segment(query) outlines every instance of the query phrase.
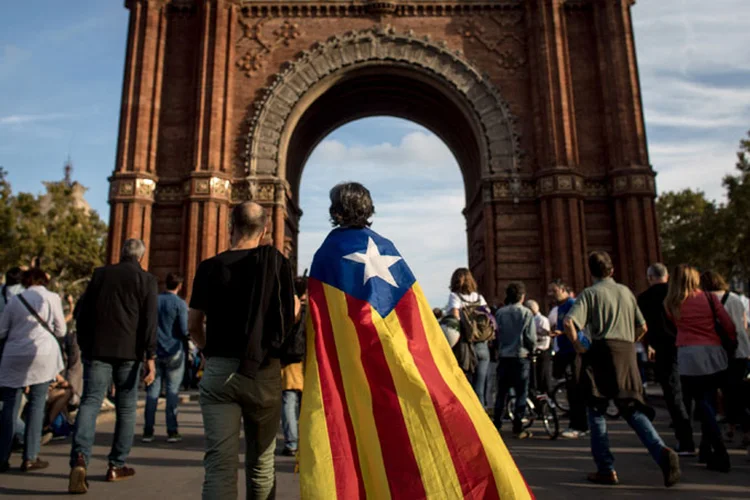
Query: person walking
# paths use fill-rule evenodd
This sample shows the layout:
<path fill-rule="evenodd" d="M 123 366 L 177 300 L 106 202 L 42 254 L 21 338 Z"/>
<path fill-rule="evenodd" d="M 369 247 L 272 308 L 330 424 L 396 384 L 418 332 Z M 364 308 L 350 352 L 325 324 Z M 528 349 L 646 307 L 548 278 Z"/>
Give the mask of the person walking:
<path fill-rule="evenodd" d="M 618 484 L 619 480 L 614 467 L 614 458 L 610 450 L 605 414 L 607 405 L 613 400 L 624 419 L 635 432 L 661 470 L 666 487 L 671 487 L 679 481 L 681 474 L 678 454 L 665 445 L 647 415 L 653 412 L 645 403 L 643 397 L 643 388 L 637 364 L 635 345 L 647 331 L 646 322 L 631 291 L 625 286 L 619 284 L 612 278 L 614 269 L 610 256 L 605 252 L 593 252 L 588 258 L 588 265 L 594 284 L 583 291 L 564 319 L 565 334 L 578 352 L 584 352 L 582 379 L 585 389 L 591 433 L 591 451 L 598 470 L 588 476 L 589 481 L 599 484 L 612 485 Z M 590 347 L 587 351 L 578 338 L 578 332 L 586 327 L 592 339 Z"/>
<path fill-rule="evenodd" d="M 77 307 L 77 335 L 84 367 L 84 388 L 74 430 L 70 458 L 69 493 L 82 494 L 88 491 L 87 470 L 94 442 L 96 422 L 103 400 L 113 381 L 115 390 L 116 422 L 112 445 L 108 458 L 107 482 L 115 482 L 135 476 L 135 470 L 125 465 L 133 442 L 135 429 L 138 385 L 142 361 L 146 359 L 143 380 L 147 386 L 154 382 L 157 339 L 157 278 L 142 269 L 140 262 L 147 250 L 142 240 L 130 239 L 123 243 L 120 262 L 96 269 Z"/>
<path fill-rule="evenodd" d="M 450 292 L 446 310 L 448 314 L 459 320 L 463 339 L 473 351 L 476 363 L 471 379 L 472 385 L 483 407 L 486 407 L 486 391 L 490 361 L 489 340 L 474 341 L 471 337 L 471 332 L 467 332 L 474 317 L 474 311 L 481 307 L 486 308 L 486 314 L 491 317 L 487 303 L 483 296 L 478 293 L 478 287 L 470 270 L 466 268 L 458 268 L 453 273 L 450 283 Z"/>
<path fill-rule="evenodd" d="M 554 316 L 557 320 L 552 324 L 553 330 L 552 335 L 556 340 L 557 350 L 553 359 L 553 375 L 555 379 L 565 379 L 567 396 L 569 404 L 569 427 L 561 433 L 561 437 L 568 439 L 578 439 L 587 435 L 589 428 L 586 413 L 586 408 L 580 382 L 580 359 L 573 345 L 563 333 L 563 320 L 575 303 L 575 299 L 571 295 L 570 290 L 566 283 L 558 279 L 548 284 L 548 296 L 556 307 Z M 579 332 L 578 337 L 581 342 L 586 342 L 583 332 Z"/>
<path fill-rule="evenodd" d="M 265 238 L 267 217 L 264 208 L 252 201 L 236 205 L 230 216 L 231 249 L 201 263 L 194 278 L 189 315 L 189 330 L 192 338 L 207 358 L 204 375 L 200 385 L 200 403 L 205 431 L 206 449 L 204 460 L 205 474 L 202 494 L 204 499 L 228 499 L 237 497 L 237 466 L 241 420 L 244 424 L 246 450 L 245 464 L 247 499 L 271 499 L 275 493 L 274 449 L 281 413 L 281 361 L 272 348 L 279 336 L 286 336 L 294 326 L 300 302 L 295 297 L 291 263 L 275 247 L 260 245 Z"/>
<path fill-rule="evenodd" d="M 506 398 L 510 388 L 514 388 L 516 401 L 514 413 L 513 428 L 514 438 L 523 439 L 531 437 L 531 432 L 523 429 L 522 420 L 526 411 L 526 402 L 528 394 L 531 364 L 529 357 L 536 349 L 537 337 L 535 322 L 532 312 L 522 305 L 525 299 L 525 285 L 519 281 L 508 285 L 506 292 L 506 301 L 508 305 L 498 310 L 496 317 L 497 327 L 499 334 L 497 340 L 498 357 L 497 386 L 497 398 L 495 403 L 494 418 L 495 427 L 501 430 Z"/>
<path fill-rule="evenodd" d="M 0 339 L 5 341 L 0 360 L 0 399 L 2 406 L 0 413 L 0 473 L 9 470 L 9 462 L 16 421 L 24 389 L 28 388 L 28 415 L 25 428 L 23 456 L 21 471 L 25 472 L 47 468 L 49 463 L 39 458 L 45 413 L 45 404 L 50 384 L 64 367 L 58 339 L 65 337 L 66 329 L 60 296 L 46 289 L 49 279 L 45 272 L 36 267 L 24 273 L 23 280 L 26 290 L 10 298 L 4 311 L 0 316 Z"/>
<path fill-rule="evenodd" d="M 298 447 L 299 421 L 302 393 L 304 386 L 304 373 L 303 362 L 291 363 L 282 367 L 282 428 L 284 436 L 284 446 L 283 455 L 288 456 L 296 456 Z M 305 339 L 307 296 L 307 277 L 297 277 L 295 281 L 295 293 L 301 304 L 299 319 L 295 325 L 295 329 L 301 329 L 300 334 Z"/>
<path fill-rule="evenodd" d="M 678 366 L 676 340 L 677 332 L 675 326 L 667 316 L 664 304 L 668 289 L 669 275 L 667 267 L 660 263 L 655 263 L 648 268 L 647 277 L 650 287 L 638 296 L 637 302 L 647 324 L 648 332 L 645 338 L 650 358 L 654 361 L 655 376 L 662 389 L 667 408 L 672 421 L 678 446 L 675 451 L 682 456 L 690 456 L 696 454 L 690 417 L 684 402 Z"/>
<path fill-rule="evenodd" d="M 737 425 L 742 426 L 743 432 L 741 446 L 745 448 L 750 447 L 750 401 L 748 401 L 748 392 L 746 380 L 748 372 L 748 360 L 750 356 L 750 342 L 747 331 L 747 317 L 744 305 L 739 296 L 729 291 L 729 287 L 721 274 L 708 270 L 701 275 L 701 286 L 704 291 L 714 294 L 720 301 L 729 315 L 735 327 L 737 340 L 737 348 L 733 358 L 728 359 L 728 371 L 725 385 L 722 389 L 729 428 L 727 435 L 727 441 L 733 441 Z"/>
<path fill-rule="evenodd" d="M 158 311 L 156 372 L 154 381 L 147 389 L 145 413 L 145 423 L 142 442 L 149 443 L 154 440 L 154 432 L 155 416 L 159 397 L 164 381 L 166 394 L 166 407 L 167 443 L 178 443 L 183 439 L 178 431 L 178 407 L 180 386 L 183 380 L 185 368 L 185 344 L 188 337 L 188 312 L 186 302 L 178 295 L 182 288 L 184 279 L 179 273 L 169 273 L 166 278 L 165 291 L 158 296 Z"/>

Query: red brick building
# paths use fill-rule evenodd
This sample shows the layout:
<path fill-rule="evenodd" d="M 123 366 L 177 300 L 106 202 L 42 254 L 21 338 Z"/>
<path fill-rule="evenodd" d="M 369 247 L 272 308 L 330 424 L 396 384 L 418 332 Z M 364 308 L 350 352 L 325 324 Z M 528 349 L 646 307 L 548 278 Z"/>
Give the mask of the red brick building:
<path fill-rule="evenodd" d="M 645 267 L 660 256 L 654 207 L 654 174 L 649 164 L 630 11 L 634 0 L 285 0 L 125 0 L 130 16 L 117 161 L 111 184 L 110 260 L 117 257 L 124 237 L 142 237 L 150 249 L 146 265 L 159 276 L 178 269 L 191 281 L 198 262 L 228 247 L 227 216 L 232 204 L 249 198 L 260 202 L 271 212 L 273 243 L 295 259 L 299 216 L 298 197 L 302 169 L 313 148 L 333 129 L 351 120 L 372 115 L 393 115 L 418 122 L 437 134 L 455 154 L 464 177 L 469 262 L 486 296 L 501 300 L 506 282 L 522 278 L 535 296 L 541 296 L 547 282 L 560 276 L 578 290 L 587 285 L 586 253 L 601 248 L 614 255 L 617 278 L 639 290 L 645 287 Z"/>

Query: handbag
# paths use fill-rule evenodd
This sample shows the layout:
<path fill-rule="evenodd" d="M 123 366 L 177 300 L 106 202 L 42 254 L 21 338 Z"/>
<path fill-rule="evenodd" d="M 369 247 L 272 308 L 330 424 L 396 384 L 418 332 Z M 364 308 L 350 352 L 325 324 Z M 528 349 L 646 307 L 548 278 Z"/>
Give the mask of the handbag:
<path fill-rule="evenodd" d="M 714 328 L 721 341 L 722 346 L 726 352 L 729 360 L 734 359 L 738 344 L 737 339 L 732 339 L 726 331 L 721 323 L 718 319 L 717 313 L 714 302 L 708 293 L 705 294 L 713 314 L 714 324 Z M 729 294 L 727 294 L 721 302 L 724 303 Z"/>

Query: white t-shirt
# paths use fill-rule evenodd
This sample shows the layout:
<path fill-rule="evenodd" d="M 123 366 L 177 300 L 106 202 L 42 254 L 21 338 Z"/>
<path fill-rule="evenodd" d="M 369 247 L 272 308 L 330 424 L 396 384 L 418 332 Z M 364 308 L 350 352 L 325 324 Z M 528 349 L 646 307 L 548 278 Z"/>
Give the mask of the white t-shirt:
<path fill-rule="evenodd" d="M 454 309 L 461 309 L 465 303 L 467 304 L 471 304 L 479 302 L 479 305 L 487 305 L 486 301 L 481 295 L 476 292 L 474 292 L 468 295 L 451 292 L 449 296 L 448 304 L 446 308 L 446 313 L 449 314 Z"/>
<path fill-rule="evenodd" d="M 535 324 L 537 331 L 538 340 L 537 345 L 537 350 L 545 351 L 549 349 L 551 344 L 551 338 L 548 334 L 551 332 L 549 319 L 544 316 L 540 313 L 537 313 L 534 317 Z M 547 332 L 547 335 L 541 336 L 539 335 L 541 331 Z"/>
<path fill-rule="evenodd" d="M 747 320 L 745 307 L 741 299 L 737 294 L 730 292 L 724 307 L 735 325 L 738 344 L 735 357 L 745 359 L 750 357 L 750 339 L 746 327 Z M 724 292 L 715 292 L 715 294 L 720 300 L 724 297 Z"/>

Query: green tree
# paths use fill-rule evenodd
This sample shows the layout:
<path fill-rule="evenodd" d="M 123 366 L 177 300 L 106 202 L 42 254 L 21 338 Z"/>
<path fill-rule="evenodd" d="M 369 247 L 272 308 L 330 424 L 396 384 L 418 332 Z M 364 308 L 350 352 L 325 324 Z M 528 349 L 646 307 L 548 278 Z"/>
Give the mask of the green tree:
<path fill-rule="evenodd" d="M 59 293 L 79 296 L 95 268 L 103 264 L 105 259 L 107 227 L 96 212 L 81 204 L 84 188 L 78 184 L 64 181 L 46 183 L 46 193 L 38 197 L 25 192 L 13 195 L 3 172 L 0 178 L 0 200 L 2 204 L 0 211 L 0 230 L 8 243 L 0 247 L 0 262 L 6 269 L 15 265 L 31 265 L 37 261 L 54 278 L 54 286 Z M 9 221 L 7 229 L 3 226 L 6 216 Z"/>
<path fill-rule="evenodd" d="M 704 192 L 688 189 L 678 192 L 666 192 L 657 199 L 656 206 L 660 221 L 662 250 L 665 263 L 670 267 L 682 263 L 688 263 L 703 269 L 711 268 L 726 274 L 731 268 L 731 264 L 723 247 L 725 243 L 722 229 L 725 224 L 724 208 L 705 198 Z"/>
<path fill-rule="evenodd" d="M 732 272 L 733 276 L 746 281 L 750 280 L 750 230 L 748 226 L 750 222 L 750 130 L 746 139 L 741 139 L 737 155 L 738 159 L 736 165 L 737 174 L 733 175 L 727 175 L 724 179 L 723 184 L 727 191 L 726 219 L 732 224 L 726 227 L 730 235 L 726 250 L 733 265 Z"/>

